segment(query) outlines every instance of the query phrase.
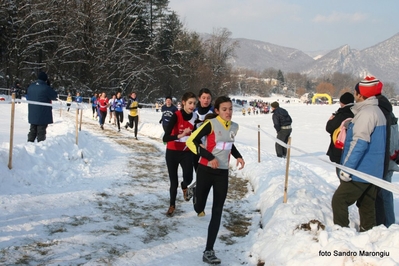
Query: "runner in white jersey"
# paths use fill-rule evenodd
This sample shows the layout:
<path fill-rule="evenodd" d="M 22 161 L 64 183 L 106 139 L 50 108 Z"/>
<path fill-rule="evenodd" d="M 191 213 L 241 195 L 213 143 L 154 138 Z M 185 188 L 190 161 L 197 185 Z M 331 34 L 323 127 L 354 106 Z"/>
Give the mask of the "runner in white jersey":
<path fill-rule="evenodd" d="M 196 116 L 195 124 L 194 127 L 194 131 L 201 126 L 204 120 L 206 115 L 214 112 L 214 108 L 211 104 L 212 98 L 212 94 L 210 90 L 206 88 L 202 88 L 199 92 L 198 97 L 198 103 L 196 108 L 194 111 L 194 116 Z M 193 166 L 195 171 L 197 170 L 199 158 L 199 155 L 195 155 L 194 157 L 193 155 Z"/>

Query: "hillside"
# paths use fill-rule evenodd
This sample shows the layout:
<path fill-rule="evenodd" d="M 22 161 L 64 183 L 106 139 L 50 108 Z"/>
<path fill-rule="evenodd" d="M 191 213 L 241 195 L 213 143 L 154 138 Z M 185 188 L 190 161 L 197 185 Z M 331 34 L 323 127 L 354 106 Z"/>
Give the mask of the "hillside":
<path fill-rule="evenodd" d="M 399 33 L 390 38 L 379 43 L 371 47 L 361 50 L 352 49 L 349 45 L 344 45 L 324 54 L 316 60 L 313 58 L 317 58 L 317 53 L 305 52 L 292 48 L 280 46 L 266 42 L 239 38 L 233 40 L 238 41 L 239 45 L 236 49 L 236 58 L 231 60 L 232 65 L 237 68 L 244 68 L 256 70 L 263 70 L 269 68 L 281 69 L 284 72 L 297 72 L 315 77 L 334 72 L 350 73 L 356 76 L 362 77 L 367 74 L 373 74 L 385 82 L 393 82 L 399 85 L 399 46 Z"/>

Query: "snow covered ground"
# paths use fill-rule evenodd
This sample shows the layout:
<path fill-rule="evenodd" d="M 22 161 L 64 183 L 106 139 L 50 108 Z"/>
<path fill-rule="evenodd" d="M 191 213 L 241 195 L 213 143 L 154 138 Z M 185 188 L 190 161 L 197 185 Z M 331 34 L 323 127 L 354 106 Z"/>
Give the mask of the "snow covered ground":
<path fill-rule="evenodd" d="M 152 109 L 140 109 L 139 140 L 133 140 L 132 132 L 123 128 L 120 133 L 108 122 L 103 132 L 96 121 L 92 120 L 91 109 L 84 110 L 82 128 L 78 135 L 78 145 L 75 144 L 75 109 L 68 113 L 53 109 L 54 124 L 48 127 L 47 140 L 40 143 L 26 143 L 29 126 L 27 119 L 27 103 L 16 104 L 15 128 L 12 169 L 8 169 L 10 134 L 10 104 L 0 104 L 0 185 L 0 264 L 57 265 L 203 265 L 202 255 L 205 245 L 212 198 L 209 198 L 205 217 L 197 217 L 190 202 L 184 202 L 179 190 L 176 215 L 170 219 L 165 216 L 169 197 L 168 188 L 169 184 L 164 157 L 165 145 L 161 142 L 162 128 L 158 122 L 161 114 Z M 357 231 L 359 220 L 356 206 L 350 208 L 351 228 L 339 228 L 332 223 L 331 198 L 338 184 L 334 166 L 323 161 L 329 142 L 329 137 L 325 130 L 325 122 L 339 105 L 306 105 L 292 102 L 280 105 L 289 111 L 293 119 L 292 145 L 305 153 L 292 149 L 289 169 L 288 202 L 283 204 L 283 195 L 286 161 L 275 156 L 274 148 L 275 134 L 270 114 L 243 116 L 237 107 L 233 119 L 241 126 L 235 142 L 246 162 L 245 169 L 238 171 L 232 158 L 232 194 L 241 186 L 245 188 L 244 195 L 231 195 L 226 203 L 222 224 L 215 246 L 216 255 L 222 260 L 223 265 L 277 265 L 399 265 L 399 224 L 392 225 L 389 229 L 380 226 L 362 234 Z M 258 164 L 258 125 L 261 125 L 261 162 Z M 396 216 L 399 221 L 399 195 L 394 195 Z M 243 227 L 244 235 L 236 235 L 232 228 Z M 318 220 L 326 229 L 319 228 L 311 220 Z M 398 173 L 393 176 L 394 183 L 399 184 Z M 395 113 L 399 116 L 399 107 L 394 107 Z"/>

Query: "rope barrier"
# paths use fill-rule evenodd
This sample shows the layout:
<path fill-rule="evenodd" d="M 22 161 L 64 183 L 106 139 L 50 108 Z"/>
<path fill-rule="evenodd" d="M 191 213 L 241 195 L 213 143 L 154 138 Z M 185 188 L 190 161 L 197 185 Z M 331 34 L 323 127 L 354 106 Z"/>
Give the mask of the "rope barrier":
<path fill-rule="evenodd" d="M 34 101 L 18 99 L 15 99 L 15 103 L 25 103 L 38 105 L 45 106 L 49 106 L 54 108 L 55 109 L 60 109 L 61 107 L 64 109 L 66 109 L 67 107 L 65 103 L 67 102 L 63 101 L 59 100 L 54 102 L 58 104 L 50 103 L 46 103 Z M 80 103 L 72 102 L 70 107 L 68 108 L 72 109 L 88 109 L 87 104 L 85 103 Z M 10 104 L 13 102 L 11 101 L 0 101 L 0 104 Z"/>
<path fill-rule="evenodd" d="M 322 158 L 317 157 L 308 153 L 307 152 L 300 149 L 291 145 L 288 145 L 282 141 L 276 138 L 272 135 L 262 129 L 260 130 L 266 135 L 271 138 L 280 145 L 286 148 L 290 148 L 295 150 L 306 155 L 317 159 L 323 162 L 331 165 L 344 171 L 357 176 L 370 183 L 387 190 L 397 194 L 399 194 L 399 185 L 395 184 L 392 183 L 368 174 L 353 169 L 342 165 L 331 162 Z"/>

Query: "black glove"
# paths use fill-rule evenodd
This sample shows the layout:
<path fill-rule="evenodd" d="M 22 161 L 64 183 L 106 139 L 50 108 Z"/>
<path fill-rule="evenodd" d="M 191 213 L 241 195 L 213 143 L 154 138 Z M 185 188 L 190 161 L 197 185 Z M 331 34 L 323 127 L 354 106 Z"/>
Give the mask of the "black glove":
<path fill-rule="evenodd" d="M 162 123 L 162 119 L 158 122 L 161 124 Z"/>

